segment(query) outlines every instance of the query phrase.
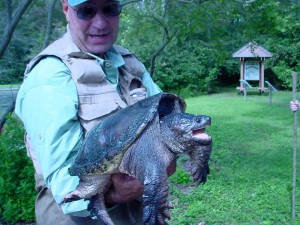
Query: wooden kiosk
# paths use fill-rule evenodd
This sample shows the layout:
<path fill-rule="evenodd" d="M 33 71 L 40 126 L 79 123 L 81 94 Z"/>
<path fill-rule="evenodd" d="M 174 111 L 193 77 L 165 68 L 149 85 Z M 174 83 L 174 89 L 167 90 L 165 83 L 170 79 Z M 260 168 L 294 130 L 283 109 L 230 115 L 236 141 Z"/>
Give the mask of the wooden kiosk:
<path fill-rule="evenodd" d="M 256 44 L 258 43 L 254 42 L 250 42 L 244 46 L 236 52 L 233 54 L 233 58 L 240 58 L 241 65 L 240 70 L 240 86 L 236 88 L 242 92 L 244 92 L 245 86 L 245 82 L 247 85 L 247 81 L 259 81 L 258 89 L 262 93 L 267 89 L 264 85 L 264 60 L 267 58 L 271 58 L 272 54 L 262 47 Z"/>

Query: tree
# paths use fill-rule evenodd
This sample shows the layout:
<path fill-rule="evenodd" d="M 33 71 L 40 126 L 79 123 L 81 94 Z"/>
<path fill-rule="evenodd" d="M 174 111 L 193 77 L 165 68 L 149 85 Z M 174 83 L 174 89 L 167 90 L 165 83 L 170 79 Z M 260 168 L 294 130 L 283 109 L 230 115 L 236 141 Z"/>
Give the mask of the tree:
<path fill-rule="evenodd" d="M 239 61 L 232 58 L 232 53 L 250 41 L 255 41 L 275 54 L 280 49 L 281 54 L 280 64 L 276 63 L 281 69 L 283 64 L 290 68 L 299 64 L 298 50 L 299 42 L 299 35 L 293 35 L 299 31 L 299 15 L 295 12 L 299 11 L 299 3 L 291 1 L 255 0 L 248 1 L 240 0 L 213 0 L 209 1 L 189 0 L 141 0 L 132 7 L 125 10 L 122 16 L 121 30 L 119 42 L 135 52 L 146 65 L 154 79 L 164 90 L 177 92 L 185 88 L 187 93 L 196 93 L 210 89 L 215 85 L 215 81 L 226 81 L 228 85 L 239 80 Z M 276 76 L 284 73 L 274 67 L 270 68 L 272 63 L 267 63 L 266 69 Z M 285 34 L 282 30 L 290 31 L 289 35 Z M 291 79 L 280 79 L 281 83 Z M 283 35 L 286 39 L 280 39 Z M 267 61 L 272 62 L 273 59 Z M 288 83 L 285 87 L 289 87 Z"/>
<path fill-rule="evenodd" d="M 18 23 L 22 16 L 33 0 L 21 0 L 17 7 L 13 12 L 13 9 L 12 0 L 6 0 L 6 27 L 5 27 L 3 35 L 1 39 L 0 48 L 0 58 L 2 57 L 12 37 L 16 27 Z"/>
<path fill-rule="evenodd" d="M 266 76 L 272 76 L 278 83 L 277 87 L 290 88 L 291 83 L 286 74 L 291 74 L 290 70 L 299 70 L 300 53 L 299 34 L 300 26 L 299 1 L 293 0 L 199 0 L 123 0 L 124 8 L 121 18 L 121 23 L 118 43 L 132 50 L 146 66 L 153 78 L 164 90 L 178 92 L 182 90 L 187 93 L 195 94 L 208 90 L 212 90 L 216 81 L 221 81 L 228 85 L 238 83 L 239 75 L 239 61 L 231 57 L 233 52 L 250 41 L 255 41 L 273 53 L 274 57 L 266 61 Z M 0 83 L 15 82 L 20 80 L 26 63 L 48 43 L 62 35 L 65 30 L 65 21 L 60 7 L 55 7 L 58 0 L 35 0 L 35 2 L 22 17 L 9 46 L 4 55 L 0 60 Z M 11 11 L 8 7 L 13 5 L 9 0 L 0 1 L 0 13 Z M 11 26 L 4 21 L 0 19 L 0 30 Z M 19 6 L 26 0 L 15 0 Z M 12 19 L 16 14 L 10 13 Z"/>
<path fill-rule="evenodd" d="M 212 53 L 215 53 L 210 35 L 212 28 L 209 23 L 208 9 L 215 6 L 208 1 L 156 0 L 150 1 L 143 1 L 124 12 L 121 32 L 121 38 L 120 42 L 134 51 L 139 56 L 149 69 L 150 73 L 158 84 L 166 91 L 178 92 L 182 89 L 189 88 L 185 92 L 195 93 L 208 90 L 208 86 L 211 86 L 211 81 L 215 79 L 217 72 L 212 65 L 217 57 L 213 57 Z M 206 56 L 211 54 L 211 58 Z M 132 38 L 127 39 L 128 36 Z"/>
<path fill-rule="evenodd" d="M 52 31 L 52 18 L 55 6 L 57 2 L 57 0 L 45 0 L 47 12 L 48 13 L 47 22 L 47 27 L 46 29 L 44 42 L 43 47 L 44 48 L 49 45 L 50 38 Z"/>

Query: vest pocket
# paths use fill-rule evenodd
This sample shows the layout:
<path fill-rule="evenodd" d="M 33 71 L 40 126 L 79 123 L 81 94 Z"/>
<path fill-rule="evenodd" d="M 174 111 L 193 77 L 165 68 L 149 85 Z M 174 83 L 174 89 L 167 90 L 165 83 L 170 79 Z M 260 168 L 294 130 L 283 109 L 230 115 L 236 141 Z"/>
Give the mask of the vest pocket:
<path fill-rule="evenodd" d="M 117 92 L 107 92 L 109 93 L 104 93 L 96 95 L 84 96 L 79 96 L 79 101 L 80 103 L 78 111 L 78 115 L 81 121 L 81 123 L 85 130 L 87 132 L 96 125 L 102 120 L 109 115 L 117 111 L 122 108 L 125 108 L 126 106 L 125 102 L 123 102 Z"/>
<path fill-rule="evenodd" d="M 86 120 L 92 120 L 97 119 L 110 114 L 114 111 L 121 108 L 116 102 L 107 102 L 104 104 L 82 104 L 79 109 L 78 112 L 78 116 L 83 119 Z"/>
<path fill-rule="evenodd" d="M 131 105 L 137 102 L 146 98 L 147 94 L 147 92 L 146 88 L 145 88 L 141 87 L 143 88 L 138 88 L 134 89 L 129 92 L 130 104 Z"/>

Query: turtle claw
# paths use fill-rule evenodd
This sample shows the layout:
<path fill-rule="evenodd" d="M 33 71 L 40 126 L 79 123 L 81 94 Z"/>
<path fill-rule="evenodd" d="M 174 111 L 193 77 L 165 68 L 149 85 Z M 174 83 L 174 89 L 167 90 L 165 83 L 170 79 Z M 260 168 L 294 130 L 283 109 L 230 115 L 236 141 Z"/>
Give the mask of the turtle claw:
<path fill-rule="evenodd" d="M 162 209 L 157 209 L 157 206 L 151 205 L 144 207 L 143 224 L 148 225 L 164 225 L 169 224 L 164 220 L 169 219 L 170 219 L 170 216 L 169 209 L 167 208 L 160 210 Z M 157 212 L 158 211 L 160 212 Z"/>
<path fill-rule="evenodd" d="M 74 201 L 79 200 L 82 198 L 81 196 L 75 193 L 75 191 L 72 192 L 64 196 L 63 203 L 66 203 Z"/>
<path fill-rule="evenodd" d="M 171 208 L 169 207 L 165 209 L 164 209 L 162 213 L 164 217 L 164 218 L 171 219 L 170 213 L 169 209 Z"/>
<path fill-rule="evenodd" d="M 192 173 L 192 177 L 194 181 L 197 186 L 201 184 L 202 183 L 204 184 L 205 183 L 207 179 L 207 175 L 209 174 L 209 167 L 208 165 L 203 168 L 199 168 L 193 172 Z"/>

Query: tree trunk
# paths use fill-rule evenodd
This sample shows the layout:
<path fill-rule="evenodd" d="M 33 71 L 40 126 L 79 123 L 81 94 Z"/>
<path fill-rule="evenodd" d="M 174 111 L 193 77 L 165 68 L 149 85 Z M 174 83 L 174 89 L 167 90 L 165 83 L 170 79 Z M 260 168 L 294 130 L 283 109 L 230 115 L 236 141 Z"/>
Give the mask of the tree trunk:
<path fill-rule="evenodd" d="M 54 0 L 50 1 L 46 1 L 46 6 L 48 14 L 47 23 L 46 33 L 45 36 L 44 41 L 43 48 L 47 47 L 49 44 L 52 31 L 52 21 L 53 11 L 57 2 L 57 0 Z"/>
<path fill-rule="evenodd" d="M 170 37 L 168 37 L 155 52 L 151 57 L 150 67 L 149 72 L 151 76 L 152 77 L 154 73 L 155 67 L 155 61 L 157 57 L 164 49 L 172 39 L 174 37 L 172 36 Z"/>
<path fill-rule="evenodd" d="M 6 0 L 6 10 L 7 14 L 6 19 L 6 26 L 3 35 L 1 39 L 0 48 L 0 58 L 2 57 L 6 49 L 9 44 L 12 37 L 15 29 L 19 21 L 26 10 L 33 0 L 21 0 L 21 1 L 18 6 L 14 12 L 12 12 L 12 0 Z"/>
<path fill-rule="evenodd" d="M 150 67 L 149 72 L 151 77 L 153 77 L 155 68 L 155 61 L 157 57 L 164 49 L 169 43 L 172 39 L 175 33 L 175 32 L 171 35 L 170 36 L 169 31 L 167 26 L 164 22 L 164 21 L 156 17 L 154 17 L 155 21 L 156 19 L 160 25 L 161 23 L 162 29 L 162 43 L 156 51 L 152 54 L 150 62 Z M 167 15 L 169 4 L 169 2 L 168 1 L 162 0 L 162 18 L 165 19 Z"/>

